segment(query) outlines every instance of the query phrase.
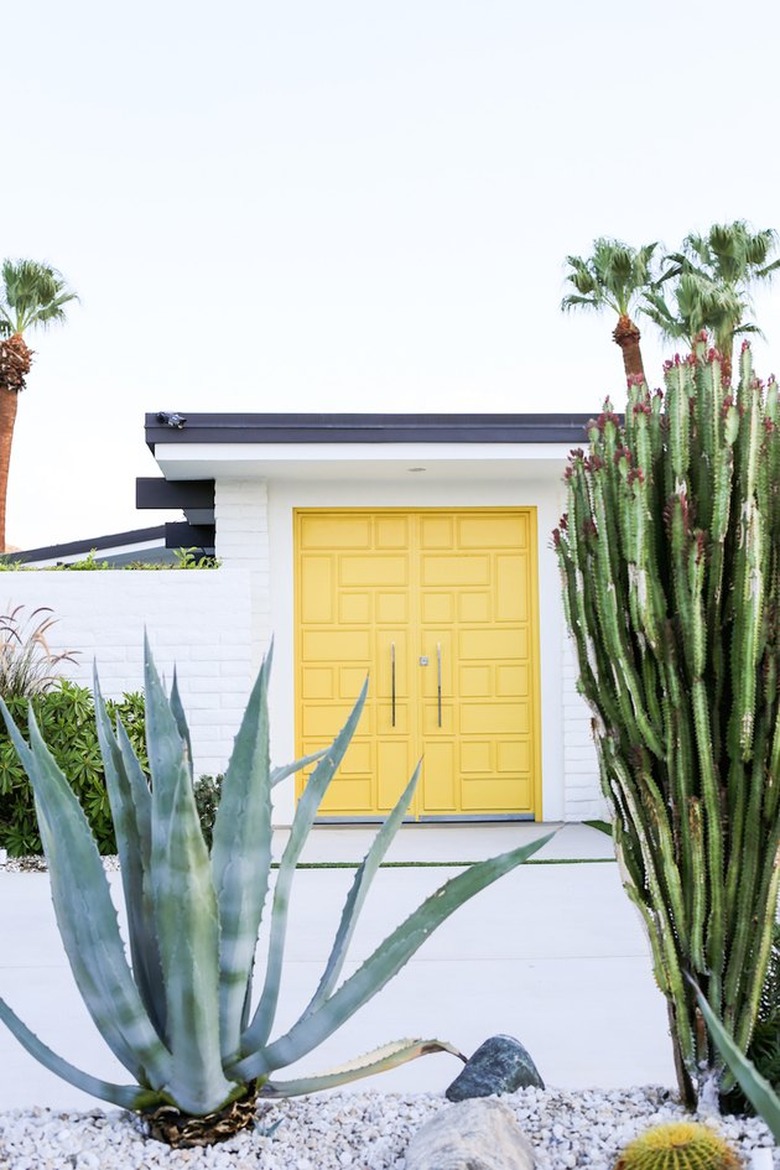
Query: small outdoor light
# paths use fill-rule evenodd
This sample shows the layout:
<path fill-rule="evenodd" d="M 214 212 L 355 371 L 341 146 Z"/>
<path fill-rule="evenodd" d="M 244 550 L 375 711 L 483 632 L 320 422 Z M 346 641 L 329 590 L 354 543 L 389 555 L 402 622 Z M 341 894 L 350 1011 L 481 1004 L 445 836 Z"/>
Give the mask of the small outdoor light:
<path fill-rule="evenodd" d="M 157 417 L 158 422 L 162 423 L 172 428 L 179 429 L 183 428 L 187 421 L 186 417 L 178 413 L 173 412 L 159 411 Z"/>

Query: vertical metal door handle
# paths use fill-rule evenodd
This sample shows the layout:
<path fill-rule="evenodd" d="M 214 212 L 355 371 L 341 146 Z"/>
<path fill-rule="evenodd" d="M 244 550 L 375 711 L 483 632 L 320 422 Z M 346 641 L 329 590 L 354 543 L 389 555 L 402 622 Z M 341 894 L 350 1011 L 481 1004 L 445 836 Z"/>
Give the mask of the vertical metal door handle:
<path fill-rule="evenodd" d="M 441 643 L 437 643 L 436 649 L 437 657 L 437 699 L 438 727 L 442 728 L 442 660 Z"/>
<path fill-rule="evenodd" d="M 390 650 L 391 658 L 391 726 L 395 728 L 396 722 L 396 664 L 395 643 L 391 642 Z"/>

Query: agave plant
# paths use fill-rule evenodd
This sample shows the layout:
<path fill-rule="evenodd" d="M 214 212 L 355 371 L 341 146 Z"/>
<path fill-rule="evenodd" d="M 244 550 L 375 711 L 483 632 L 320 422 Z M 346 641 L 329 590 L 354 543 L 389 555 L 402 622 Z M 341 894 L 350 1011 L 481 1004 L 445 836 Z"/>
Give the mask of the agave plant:
<path fill-rule="evenodd" d="M 111 1084 L 81 1070 L 53 1052 L 0 999 L 0 1016 L 27 1050 L 53 1072 L 95 1097 L 148 1115 L 152 1135 L 175 1144 L 207 1144 L 253 1122 L 257 1097 L 284 1097 L 333 1087 L 433 1051 L 459 1052 L 446 1042 L 419 1039 L 399 1041 L 327 1074 L 285 1081 L 275 1080 L 277 1071 L 299 1060 L 326 1039 L 396 974 L 436 927 L 464 901 L 525 860 L 550 837 L 474 865 L 442 886 L 392 932 L 351 976 L 338 985 L 349 944 L 370 883 L 410 803 L 417 777 L 416 772 L 357 870 L 323 974 L 311 999 L 292 1028 L 271 1039 L 281 984 L 291 887 L 296 865 L 326 789 L 344 755 L 363 709 L 366 686 L 341 732 L 325 752 L 276 770 L 269 763 L 267 693 L 271 655 L 265 660 L 253 690 L 224 777 L 210 853 L 200 827 L 194 794 L 190 738 L 175 677 L 169 696 L 163 688 L 147 643 L 145 657 L 147 747 L 152 780 L 149 786 L 121 723 L 112 728 L 95 678 L 97 722 L 116 833 L 128 927 L 130 963 L 121 940 L 107 880 L 91 831 L 67 780 L 52 759 L 30 712 L 29 746 L 4 707 L 3 714 L 33 787 L 59 929 L 78 988 L 103 1038 L 134 1080 L 131 1084 Z M 271 789 L 284 777 L 313 760 L 317 762 L 298 805 L 271 897 L 269 940 L 261 991 L 253 996 L 253 974 L 260 924 L 271 884 Z"/>

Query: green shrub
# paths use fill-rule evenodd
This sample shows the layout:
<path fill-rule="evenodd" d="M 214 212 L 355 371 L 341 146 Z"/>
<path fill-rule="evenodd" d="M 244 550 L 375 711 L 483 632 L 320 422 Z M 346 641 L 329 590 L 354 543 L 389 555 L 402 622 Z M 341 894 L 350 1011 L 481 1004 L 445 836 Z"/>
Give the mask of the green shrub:
<path fill-rule="evenodd" d="M 56 761 L 66 774 L 86 814 L 102 855 L 116 854 L 116 842 L 106 789 L 103 765 L 97 737 L 93 696 L 89 689 L 60 679 L 53 689 L 33 696 L 31 701 L 37 722 Z M 42 854 L 42 846 L 37 824 L 32 789 L 4 724 L 0 723 L 0 845 L 13 857 Z M 126 693 L 120 701 L 109 701 L 107 705 L 111 719 L 120 718 L 142 763 L 146 767 L 144 731 L 144 700 L 142 692 Z M 17 697 L 6 699 L 8 707 L 20 725 L 26 726 L 27 698 Z"/>

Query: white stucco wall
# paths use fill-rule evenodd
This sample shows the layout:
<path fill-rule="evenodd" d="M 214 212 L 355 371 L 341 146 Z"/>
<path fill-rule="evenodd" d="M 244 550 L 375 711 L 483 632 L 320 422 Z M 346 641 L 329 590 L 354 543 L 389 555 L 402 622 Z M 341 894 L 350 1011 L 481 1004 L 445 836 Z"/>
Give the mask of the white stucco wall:
<path fill-rule="evenodd" d="M 143 571 L 52 572 L 44 571 L 0 572 L 0 605 L 4 614 L 23 604 L 22 620 L 28 617 L 37 606 L 49 606 L 57 620 L 48 639 L 52 650 L 78 650 L 77 664 L 63 666 L 63 675 L 91 687 L 93 659 L 97 663 L 102 689 L 106 697 L 118 697 L 125 691 L 143 689 L 143 634 L 146 627 L 160 673 L 170 682 L 176 665 L 182 699 L 190 725 L 196 774 L 221 772 L 227 763 L 253 679 L 251 642 L 248 633 L 251 621 L 249 574 L 241 566 L 210 571 Z"/>
<path fill-rule="evenodd" d="M 539 602 L 540 606 L 543 817 L 546 821 L 578 820 L 603 814 L 596 763 L 589 727 L 589 711 L 576 691 L 576 677 L 563 620 L 558 567 L 549 536 L 563 507 L 563 495 L 558 476 L 534 478 L 530 475 L 519 482 L 515 476 L 483 482 L 469 476 L 468 481 L 424 484 L 420 480 L 399 483 L 274 479 L 267 484 L 251 479 L 216 479 L 217 554 L 226 566 L 239 565 L 251 573 L 254 614 L 253 649 L 255 667 L 266 649 L 272 632 L 275 646 L 271 699 L 272 756 L 277 764 L 294 758 L 294 630 L 293 509 L 300 507 L 444 507 L 535 506 L 538 511 Z M 294 808 L 293 783 L 290 779 L 276 790 L 275 818 L 279 824 L 289 823 Z"/>

